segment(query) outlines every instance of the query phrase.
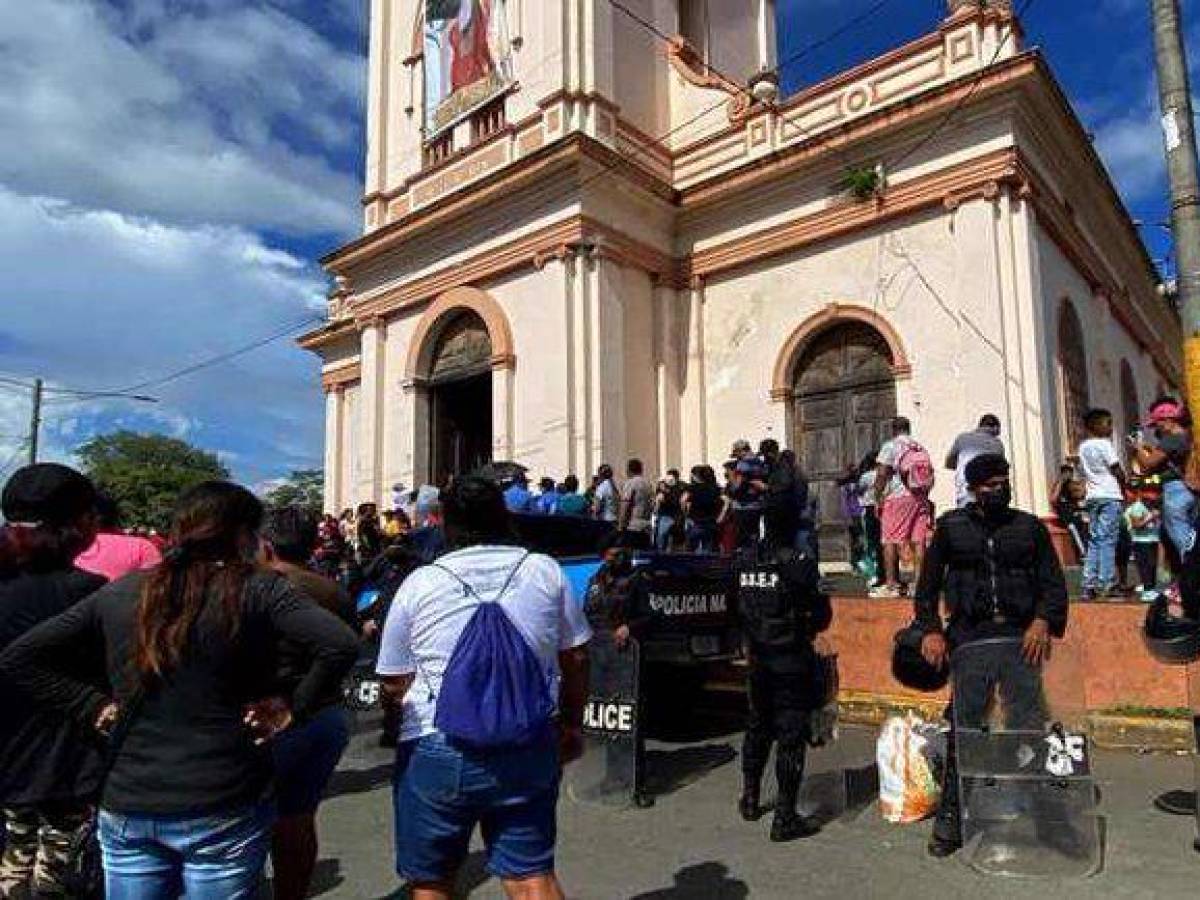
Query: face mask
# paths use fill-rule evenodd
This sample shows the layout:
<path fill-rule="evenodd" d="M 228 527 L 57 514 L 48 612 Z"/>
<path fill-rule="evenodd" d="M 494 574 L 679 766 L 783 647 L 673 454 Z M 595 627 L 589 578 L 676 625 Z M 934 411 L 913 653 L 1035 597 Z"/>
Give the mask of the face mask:
<path fill-rule="evenodd" d="M 1012 500 L 1012 493 L 1011 486 L 1006 485 L 995 490 L 979 493 L 978 503 L 982 511 L 987 515 L 993 515 L 1005 511 L 1010 507 Z"/>

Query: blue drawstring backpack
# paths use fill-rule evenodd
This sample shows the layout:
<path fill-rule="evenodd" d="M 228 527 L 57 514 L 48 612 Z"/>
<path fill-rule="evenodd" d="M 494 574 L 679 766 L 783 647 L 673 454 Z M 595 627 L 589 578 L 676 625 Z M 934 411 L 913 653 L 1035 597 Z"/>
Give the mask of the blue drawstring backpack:
<path fill-rule="evenodd" d="M 496 596 L 489 600 L 482 599 L 468 583 L 451 570 L 439 565 L 433 566 L 451 575 L 478 604 L 457 642 L 443 677 L 440 694 L 436 698 L 435 726 L 451 741 L 476 749 L 498 749 L 528 745 L 544 735 L 551 724 L 555 709 L 550 689 L 550 675 L 527 640 L 498 603 L 527 558 L 527 553 L 517 564 Z"/>

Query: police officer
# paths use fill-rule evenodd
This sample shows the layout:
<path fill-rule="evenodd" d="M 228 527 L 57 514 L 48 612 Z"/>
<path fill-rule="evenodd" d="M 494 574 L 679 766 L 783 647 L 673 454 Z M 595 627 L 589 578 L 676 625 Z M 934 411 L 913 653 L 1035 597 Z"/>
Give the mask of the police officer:
<path fill-rule="evenodd" d="M 602 565 L 588 585 L 583 611 L 595 635 L 611 635 L 611 644 L 600 640 L 594 641 L 589 655 L 591 684 L 611 683 L 609 667 L 625 667 L 636 664 L 627 656 L 632 642 L 642 636 L 652 621 L 645 595 L 645 576 L 634 567 L 633 550 L 628 546 L 627 535 L 618 535 L 605 552 Z M 645 790 L 644 740 L 639 722 L 634 732 L 633 799 L 636 806 L 646 809 L 654 804 L 653 799 Z M 608 777 L 618 781 L 629 762 L 620 759 L 615 744 L 610 744 L 607 753 Z M 636 699 L 639 715 L 642 707 L 640 675 L 636 684 Z"/>
<path fill-rule="evenodd" d="M 748 693 L 750 712 L 743 747 L 743 791 L 738 810 L 747 822 L 761 818 L 761 783 L 772 743 L 777 745 L 776 769 L 779 792 L 770 840 L 783 842 L 809 836 L 819 830 L 815 824 L 798 814 L 797 806 L 804 770 L 811 715 L 825 701 L 825 691 L 814 641 L 832 622 L 830 599 L 820 591 L 817 560 L 794 548 L 794 516 L 767 514 L 765 540 L 758 546 L 741 550 L 734 566 L 738 585 L 738 607 L 749 656 Z"/>
<path fill-rule="evenodd" d="M 954 677 L 955 695 L 942 802 L 937 815 L 929 851 L 935 857 L 947 857 L 962 846 L 954 721 L 982 726 L 993 690 L 1001 695 L 1009 728 L 1036 729 L 1044 725 L 1041 666 L 1049 657 L 1052 637 L 1063 637 L 1067 623 L 1068 599 L 1063 573 L 1045 526 L 1034 515 L 1011 508 L 1009 465 L 1002 456 L 989 454 L 976 457 L 967 465 L 964 475 L 973 500 L 963 509 L 952 510 L 939 518 L 914 597 L 917 623 L 925 632 L 920 652 L 935 669 L 950 665 Z M 952 662 L 949 651 L 972 643 L 1006 637 L 1022 639 L 1008 651 L 974 653 Z M 944 627 L 938 603 L 943 594 L 950 623 Z"/>

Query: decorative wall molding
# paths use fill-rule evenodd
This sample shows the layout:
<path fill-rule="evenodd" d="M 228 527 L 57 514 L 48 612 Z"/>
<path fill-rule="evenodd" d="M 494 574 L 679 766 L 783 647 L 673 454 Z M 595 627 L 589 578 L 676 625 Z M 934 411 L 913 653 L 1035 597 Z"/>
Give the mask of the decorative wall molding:
<path fill-rule="evenodd" d="M 752 97 L 746 87 L 735 84 L 718 73 L 710 66 L 706 64 L 696 48 L 682 36 L 676 35 L 669 41 L 666 52 L 668 61 L 677 73 L 693 86 L 707 90 L 720 90 L 731 96 L 726 108 L 729 121 L 737 126 L 743 123 L 752 105 Z"/>
<path fill-rule="evenodd" d="M 416 382 L 428 377 L 439 329 L 453 316 L 464 311 L 474 312 L 485 323 L 492 348 L 492 355 L 489 361 L 493 370 L 514 368 L 516 362 L 515 347 L 508 319 L 500 305 L 487 292 L 471 287 L 458 287 L 443 293 L 424 311 L 409 342 L 404 374 L 404 380 Z"/>
<path fill-rule="evenodd" d="M 356 360 L 350 364 L 323 371 L 321 377 L 323 387 L 325 391 L 342 390 L 361 381 L 361 363 Z"/>

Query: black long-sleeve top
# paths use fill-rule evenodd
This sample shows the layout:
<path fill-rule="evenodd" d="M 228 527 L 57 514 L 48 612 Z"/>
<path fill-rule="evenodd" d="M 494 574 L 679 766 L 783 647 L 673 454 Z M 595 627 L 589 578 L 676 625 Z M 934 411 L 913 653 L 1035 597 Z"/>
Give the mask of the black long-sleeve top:
<path fill-rule="evenodd" d="M 102 744 L 91 728 L 83 728 L 59 711 L 40 705 L 14 689 L 4 678 L 0 682 L 0 806 L 19 806 L 93 800 L 99 789 L 103 767 Z M 0 580 L 0 651 L 45 621 L 64 612 L 107 583 L 104 578 L 77 570 L 22 575 L 10 580 Z M 102 681 L 103 663 L 100 653 L 76 655 L 65 661 L 75 679 Z"/>
<path fill-rule="evenodd" d="M 283 577 L 261 570 L 249 576 L 243 588 L 239 627 L 230 639 L 214 596 L 197 621 L 180 665 L 168 675 L 139 688 L 142 681 L 132 666 L 136 607 L 144 575 L 135 574 L 103 588 L 63 614 L 40 625 L 12 644 L 0 658 L 0 677 L 41 705 L 65 711 L 86 728 L 92 726 L 102 708 L 115 699 L 129 719 L 102 794 L 102 807 L 117 813 L 156 815 L 197 815 L 255 804 L 270 795 L 272 766 L 269 747 L 256 745 L 243 722 L 245 704 L 270 695 L 276 683 L 280 642 L 286 639 L 306 648 L 313 663 L 292 693 L 294 711 L 302 717 L 340 682 L 354 663 L 358 648 L 355 634 L 330 613 L 298 595 Z M 105 653 L 108 692 L 74 678 L 63 661 L 99 648 Z"/>
<path fill-rule="evenodd" d="M 976 638 L 1023 633 L 1036 618 L 1045 619 L 1053 636 L 1062 637 L 1066 629 L 1069 605 L 1063 571 L 1046 528 L 1034 515 L 1012 509 L 995 518 L 986 517 L 974 506 L 946 513 L 939 519 L 931 546 L 925 556 L 915 596 L 916 619 L 927 632 L 941 632 L 943 627 L 938 601 L 944 595 L 949 621 L 947 636 L 956 645 Z"/>

